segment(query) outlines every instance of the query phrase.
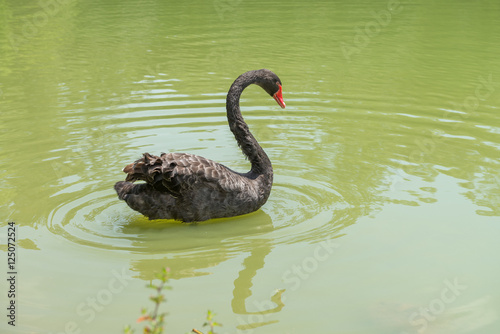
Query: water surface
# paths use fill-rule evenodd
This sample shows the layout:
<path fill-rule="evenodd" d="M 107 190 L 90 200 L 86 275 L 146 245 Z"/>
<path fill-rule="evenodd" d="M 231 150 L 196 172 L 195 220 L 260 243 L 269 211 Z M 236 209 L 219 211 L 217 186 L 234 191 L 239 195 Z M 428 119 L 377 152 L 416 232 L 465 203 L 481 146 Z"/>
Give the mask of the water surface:
<path fill-rule="evenodd" d="M 500 329 L 499 253 L 500 211 L 500 48 L 499 3 L 494 1 L 468 2 L 405 1 L 305 2 L 197 1 L 173 3 L 147 0 L 131 1 L 1 2 L 0 47 L 0 215 L 3 236 L 9 219 L 19 224 L 18 333 L 63 333 L 75 328 L 83 333 L 119 333 L 125 324 L 134 324 L 142 307 L 151 307 L 145 286 L 163 266 L 171 269 L 173 291 L 167 291 L 167 332 L 182 333 L 202 326 L 207 308 L 216 312 L 224 333 L 293 333 L 316 332 L 347 333 L 493 333 Z M 149 221 L 118 200 L 112 185 L 125 177 L 121 169 L 144 153 L 187 152 L 207 157 L 242 172 L 250 169 L 228 129 L 224 106 L 226 93 L 233 80 L 244 71 L 267 67 L 281 76 L 287 108 L 283 110 L 257 86 L 249 87 L 242 96 L 242 111 L 249 126 L 274 163 L 275 181 L 269 201 L 257 213 L 191 225 L 170 221 Z M 11 330 L 3 319 L 0 328 Z"/>

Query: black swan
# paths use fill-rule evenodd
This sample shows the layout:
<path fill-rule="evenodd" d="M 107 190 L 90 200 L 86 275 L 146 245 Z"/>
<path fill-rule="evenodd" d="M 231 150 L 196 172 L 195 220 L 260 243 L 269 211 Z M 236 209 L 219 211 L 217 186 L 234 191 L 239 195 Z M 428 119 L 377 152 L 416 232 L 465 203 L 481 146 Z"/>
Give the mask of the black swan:
<path fill-rule="evenodd" d="M 239 76 L 230 87 L 226 101 L 227 116 L 230 129 L 244 154 L 251 163 L 251 170 L 246 173 L 238 173 L 221 164 L 202 157 L 186 153 L 162 153 L 160 157 L 145 153 L 142 158 L 126 166 L 123 171 L 128 174 L 125 181 L 117 182 L 114 187 L 120 199 L 125 201 L 130 207 L 151 219 L 173 219 L 188 222 L 202 221 L 214 218 L 230 217 L 249 213 L 257 210 L 268 200 L 273 180 L 273 171 L 270 159 L 251 133 L 241 114 L 239 104 L 240 97 L 244 89 L 251 84 L 258 85 L 274 98 L 281 107 L 285 108 L 282 93 L 282 83 L 276 74 L 266 68 L 247 72 Z M 137 180 L 142 180 L 147 183 L 132 184 Z"/>

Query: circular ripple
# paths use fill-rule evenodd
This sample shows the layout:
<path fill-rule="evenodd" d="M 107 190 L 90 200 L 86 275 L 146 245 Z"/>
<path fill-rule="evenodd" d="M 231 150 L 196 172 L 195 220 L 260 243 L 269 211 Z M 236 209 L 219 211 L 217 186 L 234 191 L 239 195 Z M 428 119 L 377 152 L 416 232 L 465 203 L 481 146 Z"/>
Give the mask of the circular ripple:
<path fill-rule="evenodd" d="M 256 237 L 269 240 L 273 244 L 305 241 L 312 242 L 334 236 L 339 229 L 348 224 L 346 212 L 348 205 L 342 200 L 342 196 L 326 184 L 289 176 L 277 176 L 270 198 L 260 211 L 255 213 L 236 217 L 212 220 L 196 224 L 184 224 L 170 220 L 159 220 L 151 221 L 126 206 L 124 202 L 119 200 L 112 189 L 89 192 L 78 197 L 78 192 L 70 194 L 73 199 L 61 204 L 49 213 L 47 226 L 50 232 L 78 244 L 105 249 L 124 250 L 140 252 L 152 252 L 173 247 L 179 250 L 193 248 L 193 239 L 197 248 L 210 247 L 215 241 L 231 245 L 241 245 L 242 239 Z M 184 245 L 174 240 L 185 239 Z"/>
<path fill-rule="evenodd" d="M 63 203 L 50 212 L 48 219 L 48 229 L 53 233 L 79 244 L 108 249 L 132 249 L 134 241 L 130 236 L 124 238 L 121 232 L 123 226 L 127 221 L 127 216 L 124 216 L 120 211 L 122 207 L 117 199 L 116 195 L 109 190 L 104 190 L 90 193 L 69 202 Z"/>
<path fill-rule="evenodd" d="M 284 114 L 277 117 L 265 117 L 257 110 L 267 110 L 264 106 L 253 106 L 254 110 L 248 111 L 248 123 L 276 165 L 275 180 L 269 201 L 256 213 L 237 217 L 213 220 L 193 225 L 164 220 L 150 221 L 118 199 L 112 188 L 114 182 L 124 178 L 118 171 L 127 163 L 132 161 L 146 151 L 157 154 L 162 151 L 185 151 L 219 161 L 240 171 L 249 168 L 241 156 L 228 127 L 219 97 L 204 97 L 187 105 L 185 95 L 165 100 L 161 98 L 153 102 L 129 104 L 126 109 L 117 107 L 101 130 L 110 136 L 94 145 L 85 146 L 88 156 L 81 159 L 84 163 L 88 162 L 85 168 L 77 169 L 81 164 L 74 164 L 78 177 L 68 177 L 74 184 L 55 194 L 60 204 L 51 211 L 47 221 L 49 231 L 75 243 L 98 248 L 153 253 L 164 250 L 212 249 L 216 243 L 233 250 L 239 247 L 249 247 L 246 238 L 260 238 L 271 244 L 307 241 L 313 242 L 337 235 L 340 229 L 355 220 L 348 213 L 350 208 L 340 190 L 333 188 L 329 180 L 317 175 L 334 175 L 332 170 L 315 171 L 311 156 L 315 151 L 311 143 L 322 143 L 329 134 L 321 130 L 318 115 L 298 116 Z M 113 158 L 121 163 L 114 166 L 100 153 L 116 151 L 119 146 L 121 150 Z M 93 185 L 86 184 L 84 180 L 93 180 Z"/>
<path fill-rule="evenodd" d="M 313 242 L 334 236 L 339 229 L 348 224 L 348 218 L 346 210 L 349 206 L 340 194 L 328 184 L 292 176 L 277 176 L 270 199 L 262 209 L 270 215 L 275 229 L 268 235 L 279 243 L 291 243 L 303 241 Z"/>

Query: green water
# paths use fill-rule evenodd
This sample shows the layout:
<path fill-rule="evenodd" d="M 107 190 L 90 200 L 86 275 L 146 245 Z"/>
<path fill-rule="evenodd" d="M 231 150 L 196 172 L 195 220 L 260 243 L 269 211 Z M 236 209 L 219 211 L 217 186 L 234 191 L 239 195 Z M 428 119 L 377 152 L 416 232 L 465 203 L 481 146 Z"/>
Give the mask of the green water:
<path fill-rule="evenodd" d="M 184 333 L 203 324 L 207 308 L 217 312 L 216 319 L 224 325 L 217 333 L 497 333 L 500 329 L 499 249 L 500 215 L 500 3 L 496 1 L 386 1 L 322 2 L 288 1 L 260 2 L 233 0 L 175 2 L 167 1 L 0 1 L 0 244 L 0 266 L 7 276 L 7 222 L 17 223 L 17 327 L 7 325 L 7 280 L 0 283 L 1 333 L 120 333 L 125 324 L 136 325 L 142 307 L 152 307 L 145 286 L 163 266 L 171 268 L 173 290 L 166 291 L 167 333 Z M 242 113 L 274 164 L 275 181 L 269 201 L 255 214 L 191 225 L 168 221 L 149 221 L 117 199 L 112 184 L 125 178 L 121 169 L 145 152 L 188 152 L 207 157 L 242 172 L 250 169 L 229 130 L 225 116 L 225 95 L 232 81 L 244 71 L 268 67 L 281 77 L 287 109 L 283 110 L 257 86 L 247 88 L 242 98 Z"/>

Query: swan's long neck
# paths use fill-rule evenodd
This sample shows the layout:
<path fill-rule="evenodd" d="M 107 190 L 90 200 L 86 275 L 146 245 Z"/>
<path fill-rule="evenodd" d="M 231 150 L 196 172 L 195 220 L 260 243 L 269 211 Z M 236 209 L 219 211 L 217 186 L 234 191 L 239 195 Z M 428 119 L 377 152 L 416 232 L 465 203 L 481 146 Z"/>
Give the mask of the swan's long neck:
<path fill-rule="evenodd" d="M 244 155 L 248 157 L 252 167 L 250 173 L 256 175 L 263 174 L 272 178 L 272 166 L 269 158 L 250 131 L 240 111 L 239 101 L 242 93 L 245 88 L 256 81 L 256 77 L 242 75 L 235 80 L 228 93 L 226 102 L 227 116 L 230 128 Z"/>

